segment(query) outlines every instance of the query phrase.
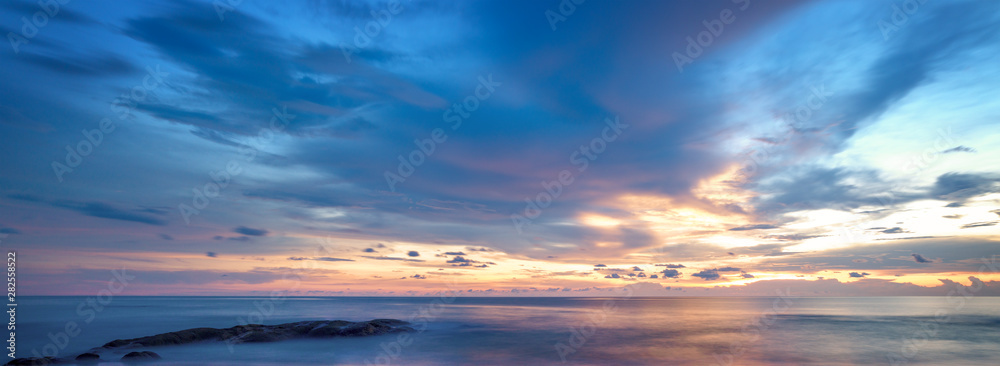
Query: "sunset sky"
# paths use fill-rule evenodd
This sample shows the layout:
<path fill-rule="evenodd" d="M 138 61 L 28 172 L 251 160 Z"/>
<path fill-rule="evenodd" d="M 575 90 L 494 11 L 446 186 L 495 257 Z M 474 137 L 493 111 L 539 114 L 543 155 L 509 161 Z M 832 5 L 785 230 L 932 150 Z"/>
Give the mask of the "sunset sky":
<path fill-rule="evenodd" d="M 993 1 L 620 1 L 524 1 L 280 2 L 222 0 L 153 2 L 70 1 L 50 16 L 34 1 L 4 1 L 0 8 L 0 29 L 9 41 L 0 48 L 0 245 L 18 251 L 19 291 L 24 295 L 95 295 L 124 267 L 130 295 L 424 295 L 455 287 L 472 296 L 589 296 L 634 283 L 648 296 L 717 295 L 767 295 L 790 286 L 813 295 L 946 295 L 949 284 L 1000 281 L 1000 3 Z"/>

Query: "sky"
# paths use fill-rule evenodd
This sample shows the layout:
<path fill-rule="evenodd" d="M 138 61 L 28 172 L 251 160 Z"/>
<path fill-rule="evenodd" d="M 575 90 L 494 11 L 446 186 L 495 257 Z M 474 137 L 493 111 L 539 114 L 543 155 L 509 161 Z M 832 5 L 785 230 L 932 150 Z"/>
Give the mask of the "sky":
<path fill-rule="evenodd" d="M 125 278 L 124 295 L 298 295 L 421 296 L 455 288 L 470 296 L 599 296 L 632 284 L 644 296 L 772 295 L 781 288 L 813 296 L 945 295 L 957 288 L 988 288 L 983 294 L 1000 294 L 1000 53 L 1000 3 L 989 1 L 558 1 L 316 1 L 285 3 L 244 0 L 123 2 L 62 0 L 46 3 L 17 0 L 0 4 L 0 29 L 8 42 L 0 47 L 0 246 L 16 252 L 19 290 L 22 295 L 94 295 Z"/>

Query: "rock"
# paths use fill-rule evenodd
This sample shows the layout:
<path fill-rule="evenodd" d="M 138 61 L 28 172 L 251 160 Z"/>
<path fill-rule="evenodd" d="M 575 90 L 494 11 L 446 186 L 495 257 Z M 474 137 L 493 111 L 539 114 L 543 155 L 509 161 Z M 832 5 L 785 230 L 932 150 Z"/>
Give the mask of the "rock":
<path fill-rule="evenodd" d="M 350 336 L 361 336 L 380 335 L 393 332 L 395 329 L 407 323 L 399 320 L 391 319 L 376 319 L 371 321 L 355 323 L 342 328 L 341 335 Z"/>
<path fill-rule="evenodd" d="M 84 353 L 79 355 L 74 359 L 77 361 L 99 361 L 101 357 L 97 354 L 87 352 L 89 353 Z"/>
<path fill-rule="evenodd" d="M 131 352 L 125 355 L 120 359 L 123 361 L 137 361 L 156 360 L 161 359 L 161 356 L 153 352 L 147 351 L 140 351 L 138 352 Z"/>
<path fill-rule="evenodd" d="M 42 366 L 59 363 L 65 360 L 53 357 L 29 357 L 27 358 L 17 358 L 12 360 L 5 364 L 5 366 Z"/>
<path fill-rule="evenodd" d="M 112 341 L 105 344 L 102 348 L 109 349 L 174 345 L 205 341 L 224 341 L 228 343 L 244 343 L 271 342 L 299 338 L 322 338 L 346 336 L 350 337 L 379 335 L 414 330 L 404 321 L 393 319 L 376 319 L 371 321 L 361 322 L 352 322 L 340 320 L 306 321 L 274 325 L 251 324 L 222 329 L 210 328 L 196 328 L 138 338 Z"/>

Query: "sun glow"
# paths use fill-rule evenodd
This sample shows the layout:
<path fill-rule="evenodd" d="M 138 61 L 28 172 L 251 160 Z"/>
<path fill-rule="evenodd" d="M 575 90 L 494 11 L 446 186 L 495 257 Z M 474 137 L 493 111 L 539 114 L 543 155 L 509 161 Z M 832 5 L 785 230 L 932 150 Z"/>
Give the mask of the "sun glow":
<path fill-rule="evenodd" d="M 598 227 L 613 227 L 621 225 L 622 222 L 620 220 L 606 216 L 595 214 L 585 214 L 581 216 L 580 221 L 585 224 L 589 226 Z"/>

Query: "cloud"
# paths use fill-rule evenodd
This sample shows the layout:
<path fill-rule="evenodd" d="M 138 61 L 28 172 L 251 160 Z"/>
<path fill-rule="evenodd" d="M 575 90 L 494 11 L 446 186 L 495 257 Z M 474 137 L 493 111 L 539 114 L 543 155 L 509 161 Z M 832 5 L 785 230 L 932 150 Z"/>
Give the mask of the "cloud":
<path fill-rule="evenodd" d="M 8 227 L 2 227 L 4 228 L 0 228 L 0 234 L 19 234 L 22 232 L 14 228 Z"/>
<path fill-rule="evenodd" d="M 890 234 L 905 233 L 910 233 L 909 231 L 905 231 L 905 230 L 899 227 L 894 227 L 888 229 L 882 230 L 879 232 L 884 233 Z"/>
<path fill-rule="evenodd" d="M 162 234 L 162 233 L 157 235 L 161 238 L 165 240 L 173 240 L 175 239 L 171 236 L 167 234 Z"/>
<path fill-rule="evenodd" d="M 659 266 L 669 268 L 677 269 L 682 268 L 686 268 L 686 266 L 682 264 L 655 264 L 655 266 Z"/>
<path fill-rule="evenodd" d="M 753 225 L 748 225 L 727 229 L 730 231 L 744 231 L 753 230 L 774 229 L 779 227 L 774 225 L 768 224 L 755 224 Z"/>
<path fill-rule="evenodd" d="M 140 70 L 120 56 L 108 53 L 97 55 L 66 54 L 59 58 L 30 53 L 24 53 L 16 59 L 54 72 L 77 76 L 116 76 L 133 74 Z"/>
<path fill-rule="evenodd" d="M 353 262 L 355 260 L 349 259 L 338 258 L 332 257 L 314 257 L 313 260 L 321 261 L 334 262 L 347 261 L 351 261 Z"/>
<path fill-rule="evenodd" d="M 215 258 L 217 257 L 217 253 L 209 251 L 210 252 L 206 252 L 206 256 L 208 257 Z"/>
<path fill-rule="evenodd" d="M 611 273 L 613 274 L 607 275 L 603 278 L 610 278 L 617 279 L 622 277 L 616 273 Z"/>
<path fill-rule="evenodd" d="M 660 272 L 664 278 L 678 278 L 683 274 L 678 271 L 679 270 L 673 269 L 666 269 Z"/>
<path fill-rule="evenodd" d="M 386 260 L 397 261 L 418 262 L 424 262 L 424 260 L 411 259 L 405 258 L 392 257 L 378 256 L 380 257 L 372 256 L 363 256 L 361 257 L 370 259 L 379 260 Z"/>
<path fill-rule="evenodd" d="M 409 278 L 420 279 L 426 279 L 427 277 L 423 275 L 418 274 L 415 274 Z"/>
<path fill-rule="evenodd" d="M 579 75 L 594 75 L 592 68 L 553 69 L 511 60 L 532 59 L 537 52 L 551 52 L 550 42 L 519 33 L 491 32 L 505 27 L 500 21 L 480 24 L 501 49 L 483 46 L 460 30 L 468 24 L 445 25 L 448 45 L 471 42 L 447 55 L 421 51 L 441 42 L 437 37 L 402 46 L 390 42 L 364 50 L 347 63 L 336 45 L 307 37 L 284 37 L 281 18 L 250 11 L 227 14 L 226 22 L 218 22 L 213 13 L 202 13 L 197 3 L 182 3 L 169 7 L 146 6 L 107 21 L 117 25 L 115 35 L 152 52 L 134 57 L 160 63 L 172 72 L 170 90 L 135 106 L 136 116 L 157 128 L 191 127 L 176 142 L 195 149 L 240 146 L 268 124 L 271 108 L 286 106 L 296 118 L 274 143 L 285 164 L 254 162 L 280 173 L 299 168 L 343 180 L 335 187 L 308 181 L 297 174 L 278 174 L 267 179 L 244 182 L 243 195 L 277 201 L 297 200 L 294 209 L 274 211 L 295 213 L 334 206 L 342 208 L 344 229 L 353 235 L 388 240 L 411 237 L 426 241 L 500 243 L 498 249 L 524 255 L 523 239 L 507 240 L 507 226 L 488 219 L 514 211 L 524 193 L 536 190 L 536 177 L 547 174 L 555 161 L 563 162 L 561 147 L 592 139 L 592 131 L 567 128 L 566 122 L 594 119 L 599 126 L 603 117 L 619 110 L 635 111 L 621 120 L 653 128 L 649 134 L 633 134 L 628 144 L 617 144 L 618 153 L 605 155 L 587 171 L 592 178 L 576 188 L 581 197 L 561 196 L 560 207 L 547 210 L 545 217 L 557 220 L 574 215 L 595 200 L 594 192 L 616 193 L 631 190 L 686 194 L 691 186 L 727 162 L 711 153 L 689 154 L 683 143 L 702 133 L 701 128 L 669 126 L 647 116 L 660 105 L 614 106 L 596 89 L 567 82 Z M 428 172 L 407 180 L 406 190 L 428 198 L 407 203 L 385 195 L 381 163 L 392 160 L 421 133 L 440 123 L 440 110 L 470 93 L 459 78 L 443 77 L 437 64 L 468 60 L 457 67 L 467 71 L 480 68 L 475 64 L 498 56 L 497 52 L 510 52 L 496 65 L 497 74 L 512 75 L 509 84 L 524 92 L 531 108 L 511 108 L 505 100 L 493 98 L 481 108 L 482 123 L 462 126 L 469 139 L 454 146 L 453 153 L 440 150 Z M 615 241 L 626 243 L 619 252 L 651 243 L 649 231 L 639 226 L 619 232 Z M 678 101 L 678 115 L 707 123 L 717 118 L 700 114 L 721 104 L 713 101 L 690 106 Z M 605 61 L 608 80 L 625 80 L 647 74 L 649 70 L 626 70 Z M 580 235 L 538 223 L 554 241 L 569 242 Z M 449 7 L 427 6 L 414 13 L 430 17 L 459 15 Z M 564 257 L 568 250 L 542 244 L 538 257 Z M 658 156 L 656 165 L 690 172 L 683 175 L 648 169 L 649 156 Z M 179 150 L 176 165 L 190 167 L 199 157 Z M 486 4 L 462 10 L 474 14 L 494 15 L 493 5 Z M 557 50 L 557 59 L 589 50 L 578 45 Z M 627 50 L 619 43 L 606 39 L 588 48 Z M 562 132 L 545 138 L 527 138 L 515 131 Z M 642 101 L 649 90 L 632 90 L 623 100 Z M 668 95 L 691 87 L 680 80 L 671 81 Z M 440 231 L 426 235 L 426 222 L 442 222 Z M 229 202 L 215 201 L 212 210 L 234 210 Z M 472 231 L 460 224 L 475 220 L 485 224 Z M 259 200 L 249 200 L 243 209 L 254 213 Z M 547 74 L 559 83 L 541 82 L 535 73 Z M 630 37 L 628 29 L 614 29 L 615 37 Z M 325 21 L 342 21 L 340 11 L 335 12 Z M 502 127 L 493 121 L 524 121 Z M 521 144 L 527 148 L 509 152 L 512 143 Z M 596 242 L 584 241 L 579 245 L 593 248 Z M 392 220 L 394 229 L 387 228 L 384 219 Z M 349 137 L 352 148 L 340 143 Z"/>
<path fill-rule="evenodd" d="M 74 23 L 72 32 L 48 32 L 0 70 L 3 89 L 19 91 L 0 102 L 0 118 L 9 144 L 0 157 L 0 171 L 25 172 L 5 178 L 10 207 L 0 221 L 33 233 L 29 246 L 45 251 L 71 246 L 82 251 L 159 246 L 156 230 L 121 230 L 136 223 L 166 225 L 178 217 L 174 209 L 211 167 L 206 155 L 226 161 L 270 123 L 273 109 L 286 108 L 297 117 L 243 167 L 246 171 L 196 224 L 168 231 L 193 249 L 207 242 L 247 256 L 295 253 L 311 234 L 323 232 L 344 240 L 348 252 L 378 241 L 458 248 L 482 244 L 508 256 L 562 265 L 607 261 L 622 263 L 664 246 L 664 259 L 699 264 L 743 255 L 784 268 L 830 270 L 907 270 L 920 265 L 907 255 L 915 251 L 957 267 L 963 263 L 950 260 L 984 249 L 945 245 L 901 247 L 885 241 L 886 248 L 850 247 L 867 255 L 832 250 L 790 254 L 782 244 L 820 237 L 826 231 L 786 232 L 789 211 L 829 209 L 876 217 L 899 212 L 897 204 L 933 196 L 960 205 L 974 195 L 996 190 L 995 175 L 967 173 L 981 169 L 969 157 L 992 161 L 989 142 L 970 141 L 985 150 L 966 156 L 973 149 L 950 142 L 929 149 L 951 175 L 925 170 L 912 180 L 889 163 L 886 153 L 916 157 L 910 137 L 882 143 L 883 131 L 905 132 L 880 115 L 932 103 L 919 88 L 926 84 L 948 95 L 948 76 L 960 71 L 974 76 L 997 47 L 992 6 L 930 3 L 888 42 L 871 42 L 871 22 L 850 18 L 850 14 L 876 14 L 882 5 L 863 2 L 835 4 L 816 2 L 807 6 L 758 4 L 684 73 L 662 72 L 663 64 L 636 60 L 669 60 L 671 48 L 648 45 L 681 44 L 701 17 L 666 23 L 656 15 L 718 12 L 711 4 L 597 4 L 574 20 L 594 29 L 587 42 L 573 42 L 580 34 L 509 29 L 509 23 L 538 18 L 539 12 L 489 2 L 459 7 L 416 4 L 406 20 L 346 63 L 333 37 L 293 29 L 328 29 L 327 24 L 362 24 L 370 19 L 367 4 L 342 4 L 318 9 L 314 17 L 291 18 L 252 6 L 228 14 L 224 23 L 197 2 L 134 4 L 113 12 L 81 2 L 81 14 L 104 14 L 105 18 Z M 143 77 L 125 78 L 148 64 L 170 71 L 169 85 L 134 106 L 128 122 L 144 126 L 131 132 L 129 143 L 103 144 L 64 184 L 56 185 L 47 170 L 50 157 L 61 161 L 60 147 L 80 141 L 79 131 L 108 114 L 106 103 Z M 523 198 L 539 193 L 539 182 L 570 166 L 568 149 L 596 138 L 605 117 L 619 115 L 630 126 L 538 220 L 529 235 L 512 235 L 507 216 L 524 208 Z M 441 112 L 473 91 L 477 75 L 494 72 L 504 94 L 484 102 L 469 124 L 393 192 L 381 175 L 441 123 Z M 698 187 L 748 158 L 724 146 L 746 146 L 743 142 L 767 145 L 766 158 L 751 181 L 725 182 L 722 188 L 755 193 L 748 203 L 697 196 Z M 655 206 L 652 200 L 625 208 L 621 197 L 654 196 L 675 207 L 725 216 L 710 228 L 683 227 L 681 244 L 660 223 L 644 222 L 637 213 Z M 805 100 L 801 81 L 826 86 L 837 95 L 807 120 L 773 121 Z M 68 212 L 24 203 L 55 193 L 108 205 L 111 209 L 78 204 Z M 625 219 L 618 227 L 574 227 L 563 224 L 592 211 Z M 229 238 L 213 234 L 243 224 L 283 235 L 265 241 L 245 232 Z M 765 241 L 750 247 L 729 248 L 707 243 L 713 234 Z M 94 222 L 118 228 L 89 228 L 65 245 L 62 231 Z M 986 125 L 973 107 L 960 128 L 972 132 Z M 870 138 L 880 147 L 862 152 L 847 146 Z M 629 27 L 599 21 L 609 15 L 628 15 Z M 71 221 L 79 213 L 124 222 Z M 123 203 L 138 202 L 167 208 L 164 214 Z M 972 94 L 971 107 L 988 105 L 988 96 Z M 834 153 L 849 160 L 835 169 L 827 165 Z M 878 198 L 889 191 L 903 192 L 889 205 Z M 446 256 L 475 257 L 481 250 L 472 248 Z M 172 146 L 169 154 L 148 154 L 149 147 Z M 377 260 L 407 260 L 377 256 L 375 247 L 362 249 Z M 110 53 L 122 44 L 143 52 Z M 309 7 L 292 4 L 287 14 L 303 13 Z M 38 6 L 21 1 L 22 12 L 32 14 Z M 988 86 L 990 79 L 973 77 L 974 87 Z M 963 230 L 962 235 L 988 234 L 989 229 Z M 932 124 L 949 119 L 922 112 Z M 747 86 L 764 86 L 765 93 L 746 93 Z M 775 59 L 773 43 L 789 56 Z M 912 185 L 894 190 L 892 178 Z M 39 135 L 59 144 L 34 144 Z M 784 16 L 772 9 L 803 11 Z M 864 258 L 857 268 L 842 263 Z M 22 86 L 66 85 L 62 89 Z M 467 260 L 453 265 L 487 265 Z"/>
<path fill-rule="evenodd" d="M 827 168 L 812 166 L 790 170 L 783 174 L 785 178 L 761 185 L 758 190 L 774 193 L 754 200 L 760 212 L 778 213 L 809 209 L 834 208 L 838 209 L 855 208 L 863 206 L 884 206 L 888 203 L 900 204 L 916 200 L 930 198 L 955 201 L 946 207 L 961 207 L 966 199 L 984 194 L 1000 191 L 996 183 L 998 179 L 987 175 L 975 174 L 948 173 L 938 176 L 934 184 L 926 188 L 926 193 L 901 193 L 890 184 L 879 179 L 878 173 L 873 171 L 854 171 L 843 168 Z M 865 188 L 861 189 L 858 182 L 863 182 Z M 890 196 L 885 196 L 885 191 L 893 192 Z"/>
<path fill-rule="evenodd" d="M 608 266 L 604 264 L 595 264 L 594 267 L 597 268 L 605 268 Z"/>
<path fill-rule="evenodd" d="M 925 258 L 919 254 L 914 253 L 912 254 L 911 254 L 915 261 L 915 262 L 920 263 L 932 263 L 933 261 Z"/>
<path fill-rule="evenodd" d="M 266 236 L 268 233 L 268 231 L 264 229 L 259 229 L 251 228 L 244 226 L 240 226 L 232 230 L 233 232 L 245 235 L 252 236 Z"/>
<path fill-rule="evenodd" d="M 739 268 L 729 266 L 725 267 L 723 267 L 714 269 L 715 271 L 722 272 L 739 272 L 742 270 Z"/>
<path fill-rule="evenodd" d="M 17 193 L 15 194 L 7 194 L 6 197 L 27 202 L 40 203 L 45 201 L 45 199 L 36 195 L 23 193 Z"/>
<path fill-rule="evenodd" d="M 410 251 L 406 254 L 411 257 L 416 257 L 420 256 L 420 255 L 418 251 Z"/>
<path fill-rule="evenodd" d="M 218 131 L 198 127 L 189 132 L 193 135 L 203 139 L 223 145 L 241 148 L 250 148 L 243 143 L 237 142 L 235 137 L 230 134 Z"/>
<path fill-rule="evenodd" d="M 471 261 L 461 256 L 457 256 L 452 259 L 445 262 L 448 263 L 467 263 L 471 262 Z"/>
<path fill-rule="evenodd" d="M 744 285 L 710 288 L 706 290 L 682 292 L 677 293 L 697 296 L 715 295 L 766 296 L 774 294 L 776 290 L 796 296 L 940 296 L 954 290 L 975 293 L 979 296 L 993 296 L 1000 295 L 1000 281 L 984 282 L 975 277 L 969 277 L 970 285 L 966 285 L 943 278 L 938 286 L 923 286 L 902 282 L 897 282 L 890 279 L 879 279 L 865 278 L 861 280 L 842 282 L 836 279 L 806 280 L 799 279 L 777 280 L 763 280 Z M 654 293 L 664 293 L 663 288 Z"/>
<path fill-rule="evenodd" d="M 721 277 L 717 271 L 713 270 L 704 270 L 691 275 L 691 276 L 696 277 L 702 278 L 706 281 L 717 280 Z"/>
<path fill-rule="evenodd" d="M 950 200 L 956 200 L 960 201 L 983 194 L 997 192 L 998 190 L 996 186 L 997 179 L 983 175 L 971 174 L 947 173 L 938 177 L 934 185 L 931 189 L 931 195 L 936 198 Z"/>
<path fill-rule="evenodd" d="M 986 238 L 940 237 L 942 238 L 915 238 L 903 240 L 889 240 L 873 243 L 852 245 L 847 247 L 822 251 L 797 253 L 787 256 L 764 258 L 754 262 L 755 266 L 775 271 L 793 271 L 799 273 L 810 271 L 849 269 L 855 271 L 873 271 L 900 273 L 939 273 L 943 275 L 958 272 L 976 272 L 981 258 L 991 258 L 1000 242 Z M 910 253 L 918 253 L 925 258 L 932 259 L 938 263 L 947 263 L 947 266 L 930 266 L 915 261 Z M 866 259 L 865 263 L 855 263 L 854 259 Z"/>
<path fill-rule="evenodd" d="M 352 262 L 355 260 L 349 259 L 330 257 L 288 257 L 287 260 L 298 261 L 311 260 L 331 262 Z"/>
<path fill-rule="evenodd" d="M 944 150 L 939 153 L 944 154 L 959 152 L 967 152 L 974 153 L 977 151 L 974 149 L 969 147 L 963 146 L 959 145 L 961 146 L 959 146 Z"/>
<path fill-rule="evenodd" d="M 199 287 L 219 285 L 224 288 L 226 284 L 262 285 L 286 279 L 289 272 L 297 269 L 285 268 L 255 268 L 250 270 L 240 271 L 210 270 L 191 269 L 183 270 L 134 270 L 128 269 L 124 271 L 125 275 L 134 276 L 128 283 L 134 294 L 147 295 L 155 295 L 165 288 L 170 288 L 181 286 L 187 289 L 187 294 L 200 294 Z M 106 281 L 109 274 L 114 268 L 108 269 L 86 269 L 72 270 L 56 275 L 50 275 L 49 281 L 61 278 L 63 282 L 74 284 L 90 283 L 96 281 Z M 72 287 L 70 293 L 83 295 L 83 292 L 76 292 Z M 59 291 L 54 291 L 49 294 L 59 294 Z"/>
<path fill-rule="evenodd" d="M 452 265 L 452 266 L 465 267 L 471 266 L 477 268 L 486 268 L 490 265 L 496 265 L 492 262 L 482 262 L 474 260 L 468 259 L 462 256 L 456 256 L 452 259 L 445 262 Z"/>
<path fill-rule="evenodd" d="M 997 225 L 1000 221 L 988 221 L 986 222 L 978 222 L 966 224 L 961 226 L 962 229 L 972 228 L 979 227 L 984 227 L 993 226 Z"/>
<path fill-rule="evenodd" d="M 816 166 L 805 166 L 790 169 L 780 175 L 783 179 L 770 181 L 758 185 L 757 189 L 768 194 L 760 198 L 754 199 L 754 204 L 761 213 L 773 215 L 793 211 L 834 207 L 843 208 L 855 208 L 868 205 L 874 206 L 882 204 L 878 197 L 858 191 L 857 186 L 849 182 L 858 180 L 871 181 L 870 184 L 878 184 L 876 173 L 865 171 L 852 171 L 845 168 L 828 168 Z M 898 201 L 904 197 L 897 197 Z"/>
<path fill-rule="evenodd" d="M 223 134 L 217 131 L 196 126 L 216 124 L 222 122 L 222 119 L 212 114 L 205 113 L 162 104 L 138 103 L 135 108 L 138 110 L 143 111 L 163 120 L 178 123 L 193 124 L 197 128 L 190 132 L 196 136 L 204 138 L 208 140 L 223 143 L 230 146 L 239 147 L 244 145 L 227 140 L 221 137 Z"/>
<path fill-rule="evenodd" d="M 147 224 L 151 225 L 162 226 L 166 225 L 166 221 L 157 217 L 163 215 L 162 211 L 157 209 L 143 208 L 139 208 L 128 210 L 119 208 L 107 203 L 95 201 L 85 202 L 81 202 L 69 200 L 59 200 L 52 203 L 53 206 L 73 210 L 88 216 Z M 150 212 L 157 216 L 149 215 Z"/>
<path fill-rule="evenodd" d="M 865 272 L 861 273 L 855 272 L 850 272 L 849 275 L 850 277 L 855 278 L 862 278 L 869 275 L 869 273 Z"/>
<path fill-rule="evenodd" d="M 800 241 L 819 237 L 823 237 L 826 235 L 817 235 L 795 234 L 791 234 L 787 235 L 768 235 L 763 238 L 784 241 Z"/>

